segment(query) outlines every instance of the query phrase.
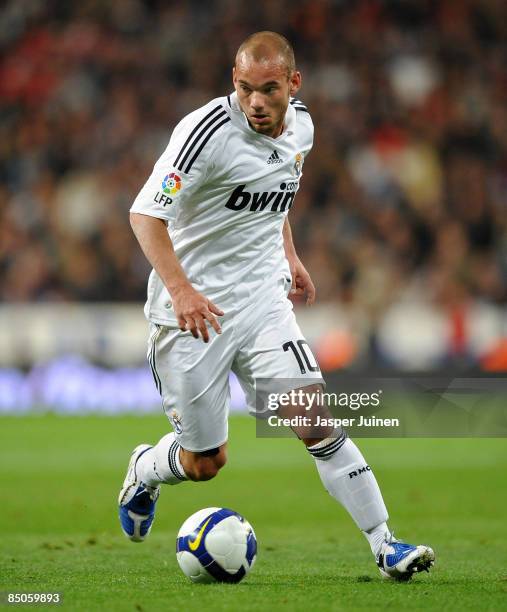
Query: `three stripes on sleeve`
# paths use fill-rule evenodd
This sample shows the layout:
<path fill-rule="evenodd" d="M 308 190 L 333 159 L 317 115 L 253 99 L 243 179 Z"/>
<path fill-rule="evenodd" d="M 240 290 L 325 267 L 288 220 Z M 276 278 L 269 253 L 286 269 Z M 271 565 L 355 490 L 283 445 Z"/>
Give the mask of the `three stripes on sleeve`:
<path fill-rule="evenodd" d="M 180 150 L 174 162 L 174 167 L 184 173 L 188 173 L 201 152 L 214 133 L 222 126 L 231 120 L 223 106 L 219 104 L 204 117 L 193 129 Z"/>

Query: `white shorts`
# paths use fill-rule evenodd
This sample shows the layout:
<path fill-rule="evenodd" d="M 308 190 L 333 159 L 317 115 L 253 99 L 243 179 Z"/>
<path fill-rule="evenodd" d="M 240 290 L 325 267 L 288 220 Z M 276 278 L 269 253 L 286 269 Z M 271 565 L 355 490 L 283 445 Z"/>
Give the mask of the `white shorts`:
<path fill-rule="evenodd" d="M 318 365 L 296 321 L 291 305 L 283 288 L 271 303 L 260 303 L 244 310 L 233 318 L 228 319 L 227 314 L 220 318 L 222 332 L 219 336 L 210 328 L 210 341 L 206 344 L 200 339 L 195 339 L 190 332 L 151 323 L 148 358 L 157 387 L 162 397 L 164 410 L 172 425 L 179 443 L 186 450 L 199 452 L 217 448 L 227 441 L 230 394 L 229 375 L 231 371 L 235 373 L 245 393 L 249 411 L 256 413 L 256 381 L 273 381 L 275 392 L 287 391 L 323 381 Z M 277 383 L 284 380 L 285 388 L 281 389 Z"/>

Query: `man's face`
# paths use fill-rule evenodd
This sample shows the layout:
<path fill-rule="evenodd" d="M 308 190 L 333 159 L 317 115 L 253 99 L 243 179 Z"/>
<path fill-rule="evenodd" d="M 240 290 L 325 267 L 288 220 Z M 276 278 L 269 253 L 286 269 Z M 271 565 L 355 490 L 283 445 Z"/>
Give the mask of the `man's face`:
<path fill-rule="evenodd" d="M 301 85 L 301 74 L 296 71 L 289 78 L 286 66 L 282 63 L 276 60 L 268 62 L 256 62 L 243 57 L 233 69 L 233 80 L 239 103 L 251 126 L 257 132 L 275 138 L 281 134 L 290 96 L 295 94 Z"/>

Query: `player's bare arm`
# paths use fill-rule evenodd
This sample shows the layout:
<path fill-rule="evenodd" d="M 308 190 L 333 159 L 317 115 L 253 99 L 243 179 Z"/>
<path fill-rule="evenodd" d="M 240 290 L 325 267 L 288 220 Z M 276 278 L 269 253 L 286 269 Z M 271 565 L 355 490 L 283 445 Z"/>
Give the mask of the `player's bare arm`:
<path fill-rule="evenodd" d="M 221 316 L 225 313 L 208 299 L 193 288 L 186 275 L 176 255 L 164 220 L 137 213 L 130 213 L 131 226 L 144 253 L 150 263 L 157 272 L 171 295 L 173 307 L 181 331 L 190 331 L 195 338 L 199 338 L 199 333 L 206 344 L 209 340 L 209 333 L 205 321 L 209 323 L 217 333 L 221 333 L 221 327 L 215 315 Z"/>
<path fill-rule="evenodd" d="M 292 234 L 288 218 L 286 218 L 284 223 L 283 230 L 284 248 L 287 259 L 289 263 L 292 279 L 292 284 L 291 293 L 294 295 L 304 295 L 306 292 L 306 304 L 309 306 L 315 302 L 316 290 L 314 285 L 308 272 L 298 257 L 293 243 Z"/>

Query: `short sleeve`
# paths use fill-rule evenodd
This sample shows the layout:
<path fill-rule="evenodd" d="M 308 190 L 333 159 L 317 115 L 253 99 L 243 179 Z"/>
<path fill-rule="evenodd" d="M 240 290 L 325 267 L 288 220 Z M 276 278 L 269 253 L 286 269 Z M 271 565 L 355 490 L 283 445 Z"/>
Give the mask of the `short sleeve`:
<path fill-rule="evenodd" d="M 156 163 L 150 176 L 136 198 L 130 211 L 168 220 L 174 219 L 177 209 L 188 204 L 194 194 L 206 179 L 216 140 L 216 135 L 222 126 L 231 120 L 221 104 L 214 104 L 202 108 L 185 117 L 175 128 L 166 149 Z"/>

